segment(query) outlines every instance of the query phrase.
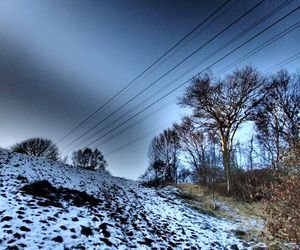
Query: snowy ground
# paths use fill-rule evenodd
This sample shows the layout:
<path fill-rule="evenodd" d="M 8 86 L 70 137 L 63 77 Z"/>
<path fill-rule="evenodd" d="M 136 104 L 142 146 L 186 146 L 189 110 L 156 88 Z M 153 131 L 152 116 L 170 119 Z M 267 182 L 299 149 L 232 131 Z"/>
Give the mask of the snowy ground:
<path fill-rule="evenodd" d="M 231 222 L 204 215 L 187 207 L 176 195 L 177 190 L 173 188 L 167 188 L 156 190 L 143 187 L 137 182 L 114 177 L 106 173 L 84 170 L 46 161 L 46 160 L 0 150 L 0 249 L 132 249 L 251 249 L 251 243 L 243 242 L 234 235 L 235 225 Z M 54 199 L 56 203 L 52 203 L 47 197 L 33 196 L 19 189 L 39 180 L 48 180 L 57 190 Z M 68 198 L 71 194 L 75 196 L 72 190 L 83 191 L 97 199 L 97 204 L 78 205 L 72 198 Z"/>

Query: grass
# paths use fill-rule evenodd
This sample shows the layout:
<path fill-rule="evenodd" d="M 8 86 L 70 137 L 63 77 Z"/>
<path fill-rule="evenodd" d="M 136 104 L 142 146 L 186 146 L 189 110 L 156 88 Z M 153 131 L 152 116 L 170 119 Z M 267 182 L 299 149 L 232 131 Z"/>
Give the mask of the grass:
<path fill-rule="evenodd" d="M 184 199 L 191 208 L 203 214 L 205 214 L 220 218 L 224 218 L 234 222 L 238 226 L 234 233 L 240 238 L 249 241 L 264 242 L 268 245 L 274 245 L 274 240 L 268 231 L 264 226 L 264 221 L 263 216 L 264 210 L 264 206 L 262 202 L 248 203 L 236 200 L 236 199 L 227 195 L 223 190 L 226 190 L 223 184 L 216 187 L 214 193 L 209 187 L 195 184 L 181 184 L 177 186 L 183 192 L 178 195 L 181 199 Z M 261 225 L 259 228 L 257 223 Z"/>
<path fill-rule="evenodd" d="M 213 211 L 221 216 L 230 219 L 234 219 L 233 215 L 237 215 L 247 217 L 247 218 L 252 217 L 262 218 L 263 210 L 263 204 L 258 202 L 256 203 L 248 203 L 236 200 L 236 199 L 230 196 L 227 196 L 225 192 L 218 190 L 222 190 L 222 184 L 215 188 L 216 191 L 214 192 L 208 187 L 200 185 L 194 184 L 181 184 L 177 186 L 182 191 L 181 198 L 192 201 L 201 203 L 202 206 Z M 227 208 L 229 209 L 222 209 L 222 206 L 220 208 L 220 204 Z"/>

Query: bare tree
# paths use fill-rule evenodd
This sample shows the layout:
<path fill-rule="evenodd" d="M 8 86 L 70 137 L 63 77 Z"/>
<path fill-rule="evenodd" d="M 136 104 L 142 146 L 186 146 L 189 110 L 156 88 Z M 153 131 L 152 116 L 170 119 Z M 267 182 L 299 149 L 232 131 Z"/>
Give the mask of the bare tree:
<path fill-rule="evenodd" d="M 21 153 L 33 156 L 42 157 L 46 158 L 50 160 L 57 161 L 59 160 L 59 152 L 57 147 L 51 140 L 43 138 L 32 138 L 16 144 L 11 147 L 11 151 L 19 153 Z"/>
<path fill-rule="evenodd" d="M 265 88 L 266 80 L 254 69 L 250 66 L 235 71 L 231 74 L 227 75 L 224 79 L 214 78 L 211 73 L 206 73 L 194 78 L 184 95 L 180 100 L 180 104 L 185 107 L 191 107 L 193 111 L 193 117 L 199 121 L 206 129 L 212 133 L 217 133 L 220 140 L 225 174 L 226 179 L 227 193 L 231 191 L 232 180 L 231 155 L 233 148 L 234 139 L 237 131 L 243 123 L 253 119 L 256 108 L 263 98 L 265 94 Z"/>
<path fill-rule="evenodd" d="M 150 167 L 154 171 L 155 179 L 158 180 L 169 182 L 177 183 L 177 175 L 179 162 L 178 158 L 179 148 L 179 140 L 178 136 L 174 130 L 168 128 L 163 131 L 159 136 L 153 139 L 149 149 L 148 156 L 150 163 Z"/>
<path fill-rule="evenodd" d="M 219 148 L 216 140 L 216 136 L 203 131 L 202 127 L 196 124 L 191 117 L 185 116 L 180 124 L 175 124 L 174 128 L 179 136 L 180 142 L 181 157 L 192 171 L 193 175 L 193 180 L 205 184 L 209 184 L 216 181 L 215 175 L 219 169 Z"/>
<path fill-rule="evenodd" d="M 264 152 L 268 152 L 270 163 L 276 171 L 280 170 L 283 166 L 280 166 L 283 154 L 287 149 L 291 149 L 296 147 L 299 141 L 300 135 L 300 76 L 296 74 L 289 74 L 286 70 L 281 70 L 271 77 L 273 87 L 269 92 L 267 97 L 262 104 L 259 110 L 256 121 L 257 135 L 258 140 Z"/>
<path fill-rule="evenodd" d="M 207 150 L 208 144 L 207 146 L 205 135 L 200 130 L 196 129 L 195 124 L 190 117 L 183 117 L 181 124 L 174 124 L 174 128 L 179 136 L 180 142 L 180 147 L 182 154 L 183 159 L 184 159 L 188 166 L 188 167 L 192 169 L 194 174 L 193 174 L 199 182 L 206 183 L 207 176 L 205 172 L 207 165 L 206 148 Z"/>
<path fill-rule="evenodd" d="M 154 137 L 151 142 L 148 152 L 148 157 L 150 164 L 148 168 L 147 176 L 146 174 L 144 177 L 148 176 L 146 177 L 156 182 L 157 183 L 163 180 L 164 180 L 164 174 L 165 164 L 163 160 L 161 160 L 161 155 L 159 151 L 157 149 L 160 142 L 158 137 Z"/>

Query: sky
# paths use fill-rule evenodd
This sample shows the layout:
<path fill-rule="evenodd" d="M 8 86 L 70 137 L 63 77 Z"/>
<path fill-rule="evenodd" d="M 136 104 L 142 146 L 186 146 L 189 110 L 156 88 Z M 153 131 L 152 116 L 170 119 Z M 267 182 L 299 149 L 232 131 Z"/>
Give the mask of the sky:
<path fill-rule="evenodd" d="M 58 0 L 15 0 L 11 1 L 0 0 L 0 147 L 7 147 L 30 137 L 45 137 L 57 142 L 73 128 L 108 100 L 138 75 L 225 2 L 217 0 L 188 1 L 170 0 L 155 1 L 125 0 L 76 0 L 72 1 Z M 147 168 L 147 152 L 151 139 L 163 129 L 169 126 L 189 111 L 177 106 L 177 98 L 184 92 L 184 86 L 127 122 L 125 121 L 172 89 L 213 64 L 212 71 L 217 72 L 282 31 L 300 21 L 299 10 L 295 12 L 219 62 L 213 63 L 300 5 L 299 0 L 289 1 L 279 1 L 265 0 L 254 10 L 219 36 L 209 42 L 214 36 L 260 1 L 232 0 L 194 33 L 195 35 L 187 44 L 183 43 L 165 62 L 159 63 L 82 126 L 58 143 L 62 155 L 70 155 L 74 150 L 88 146 L 97 147 L 103 152 L 109 164 L 108 170 L 114 175 L 136 180 Z M 297 26 L 295 30 L 235 66 L 253 65 L 263 72 L 300 52 L 300 30 Z M 210 56 L 214 51 L 281 4 L 278 11 L 214 56 Z M 155 82 L 153 86 L 118 111 L 110 115 L 117 109 L 146 87 Z M 299 69 L 299 58 L 284 66 L 292 73 Z M 106 119 L 89 133 L 68 146 L 73 141 L 103 119 Z M 173 67 L 201 46 L 200 50 L 179 66 Z M 180 75 L 197 63 L 201 64 L 176 81 Z M 102 138 L 90 145 L 96 138 Z M 245 136 L 245 132 L 241 131 L 240 136 Z M 162 77 L 167 71 L 171 72 Z"/>

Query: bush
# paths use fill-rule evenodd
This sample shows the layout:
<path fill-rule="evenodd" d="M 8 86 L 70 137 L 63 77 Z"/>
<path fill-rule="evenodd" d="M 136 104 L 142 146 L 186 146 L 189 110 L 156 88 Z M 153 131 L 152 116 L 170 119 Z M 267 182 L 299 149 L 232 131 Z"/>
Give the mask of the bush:
<path fill-rule="evenodd" d="M 43 138 L 31 138 L 19 143 L 18 143 L 11 147 L 11 151 L 13 152 L 25 154 L 32 156 L 41 157 L 43 157 L 50 160 L 57 161 L 59 160 L 59 152 L 57 147 L 51 140 Z"/>
<path fill-rule="evenodd" d="M 266 218 L 268 227 L 273 236 L 293 242 L 300 244 L 300 232 L 299 228 L 300 222 L 300 175 L 289 174 L 281 177 L 279 181 L 271 186 L 269 190 L 271 194 L 271 198 L 267 204 L 266 209 L 267 218 Z"/>
<path fill-rule="evenodd" d="M 233 187 L 232 194 L 237 198 L 247 202 L 260 201 L 268 195 L 267 188 L 276 178 L 275 177 L 270 169 L 257 169 L 253 170 L 244 172 L 240 171 L 236 172 L 233 176 Z"/>
<path fill-rule="evenodd" d="M 107 164 L 102 153 L 97 149 L 93 150 L 89 148 L 85 148 L 84 150 L 79 150 L 74 152 L 73 155 L 72 160 L 74 165 L 79 167 L 91 170 L 97 170 L 99 169 L 104 171 L 106 167 Z"/>

